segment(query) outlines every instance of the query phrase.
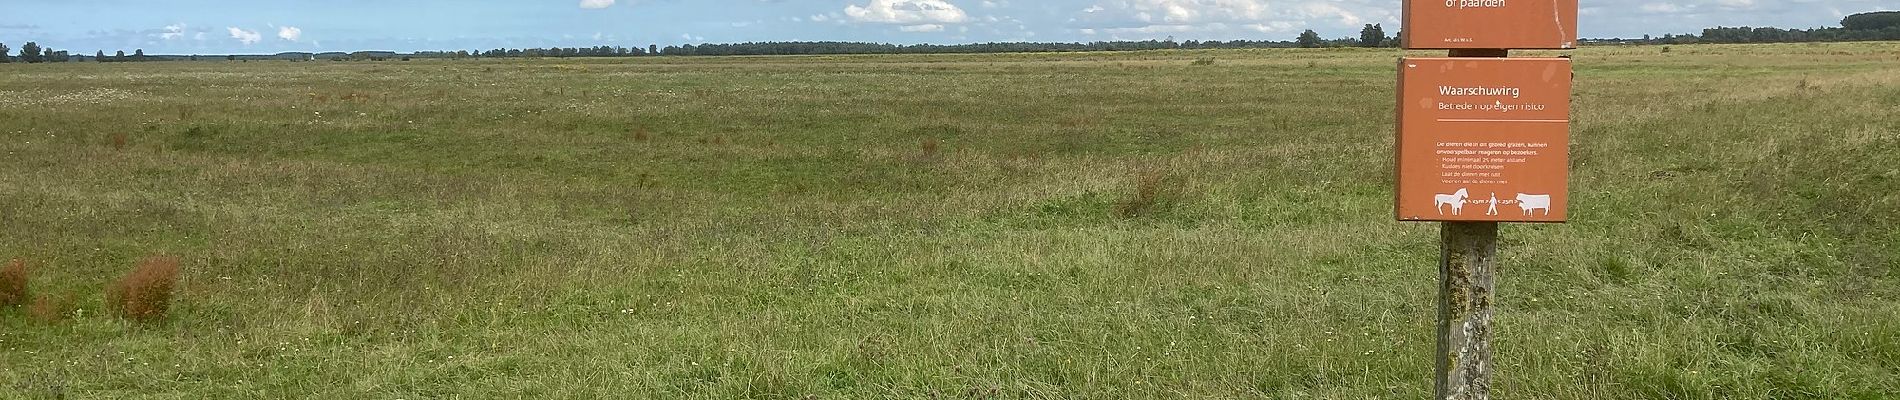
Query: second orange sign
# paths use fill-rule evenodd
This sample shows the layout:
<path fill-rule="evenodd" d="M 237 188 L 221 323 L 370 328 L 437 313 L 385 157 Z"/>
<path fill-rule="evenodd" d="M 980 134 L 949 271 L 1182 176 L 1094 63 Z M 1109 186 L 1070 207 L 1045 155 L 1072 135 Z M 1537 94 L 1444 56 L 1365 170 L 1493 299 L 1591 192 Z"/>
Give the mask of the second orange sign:
<path fill-rule="evenodd" d="M 1396 211 L 1399 220 L 1426 221 L 1561 222 L 1567 219 L 1571 63 L 1566 58 L 1405 58 L 1400 60 Z"/>

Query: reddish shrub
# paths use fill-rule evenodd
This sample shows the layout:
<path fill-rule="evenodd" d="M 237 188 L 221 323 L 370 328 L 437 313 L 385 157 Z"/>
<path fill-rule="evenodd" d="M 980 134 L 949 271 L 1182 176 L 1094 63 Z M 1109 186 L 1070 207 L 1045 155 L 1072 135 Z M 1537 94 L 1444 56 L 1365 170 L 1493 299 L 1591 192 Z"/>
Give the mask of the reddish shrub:
<path fill-rule="evenodd" d="M 27 271 L 24 260 L 12 259 L 5 268 L 0 268 L 0 307 L 12 308 L 24 305 L 29 297 L 27 279 Z"/>
<path fill-rule="evenodd" d="M 179 275 L 179 258 L 170 256 L 152 256 L 140 261 L 132 271 L 108 288 L 107 295 L 107 308 L 126 318 L 142 322 L 154 321 L 164 317 L 170 305 L 173 288 Z"/>

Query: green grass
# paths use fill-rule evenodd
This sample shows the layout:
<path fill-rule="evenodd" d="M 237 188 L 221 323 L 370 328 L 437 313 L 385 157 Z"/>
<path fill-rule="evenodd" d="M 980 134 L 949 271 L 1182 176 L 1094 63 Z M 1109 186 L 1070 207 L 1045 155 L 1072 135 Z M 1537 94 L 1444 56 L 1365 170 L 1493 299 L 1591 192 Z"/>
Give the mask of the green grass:
<path fill-rule="evenodd" d="M 20 311 L 0 311 L 0 398 L 493 398 L 1423 398 L 1430 394 L 1437 276 L 1436 225 L 1393 222 L 1390 207 L 1394 50 L 1262 50 L 1013 55 L 675 58 L 596 60 L 0 65 L 0 258 L 30 259 L 35 293 L 78 295 L 80 312 L 67 323 L 37 323 Z M 1506 226 L 1499 280 L 1495 391 L 1500 398 L 1885 398 L 1900 395 L 1900 126 L 1900 46 L 1893 43 L 1589 48 L 1577 51 L 1572 224 Z M 181 256 L 184 270 L 170 317 L 149 326 L 119 320 L 102 310 L 104 286 L 152 253 Z"/>

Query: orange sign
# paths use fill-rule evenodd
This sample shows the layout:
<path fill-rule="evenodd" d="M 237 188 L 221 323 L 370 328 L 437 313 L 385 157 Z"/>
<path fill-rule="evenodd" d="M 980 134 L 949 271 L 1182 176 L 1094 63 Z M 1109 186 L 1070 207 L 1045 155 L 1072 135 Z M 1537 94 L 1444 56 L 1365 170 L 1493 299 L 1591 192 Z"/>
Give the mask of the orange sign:
<path fill-rule="evenodd" d="M 1402 47 L 1410 49 L 1576 49 L 1579 0 L 1404 0 Z"/>
<path fill-rule="evenodd" d="M 1563 222 L 1567 219 L 1571 62 L 1565 58 L 1406 58 L 1400 59 L 1396 207 L 1398 220 L 1421 221 Z"/>

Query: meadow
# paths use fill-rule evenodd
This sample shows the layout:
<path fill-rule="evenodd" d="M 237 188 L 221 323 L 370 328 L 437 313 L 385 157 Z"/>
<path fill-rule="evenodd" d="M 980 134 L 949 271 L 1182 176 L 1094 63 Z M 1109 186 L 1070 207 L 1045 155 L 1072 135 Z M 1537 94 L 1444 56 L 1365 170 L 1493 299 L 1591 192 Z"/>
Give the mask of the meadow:
<path fill-rule="evenodd" d="M 307 62 L 0 64 L 0 260 L 24 259 L 33 295 L 71 299 L 56 319 L 0 309 L 0 398 L 740 398 L 785 399 L 972 398 L 1414 399 L 1431 394 L 1437 291 L 1437 225 L 1394 222 L 1391 207 L 1395 49 L 1279 49 L 1052 54 Z M 1495 396 L 1516 399 L 1880 399 L 1900 396 L 1900 42 L 1828 44 L 1591 47 L 1571 52 L 1576 63 L 1571 224 L 1504 226 L 1498 279 Z M 147 256 L 174 256 L 181 270 L 168 314 L 145 323 L 107 313 L 106 287 Z"/>

